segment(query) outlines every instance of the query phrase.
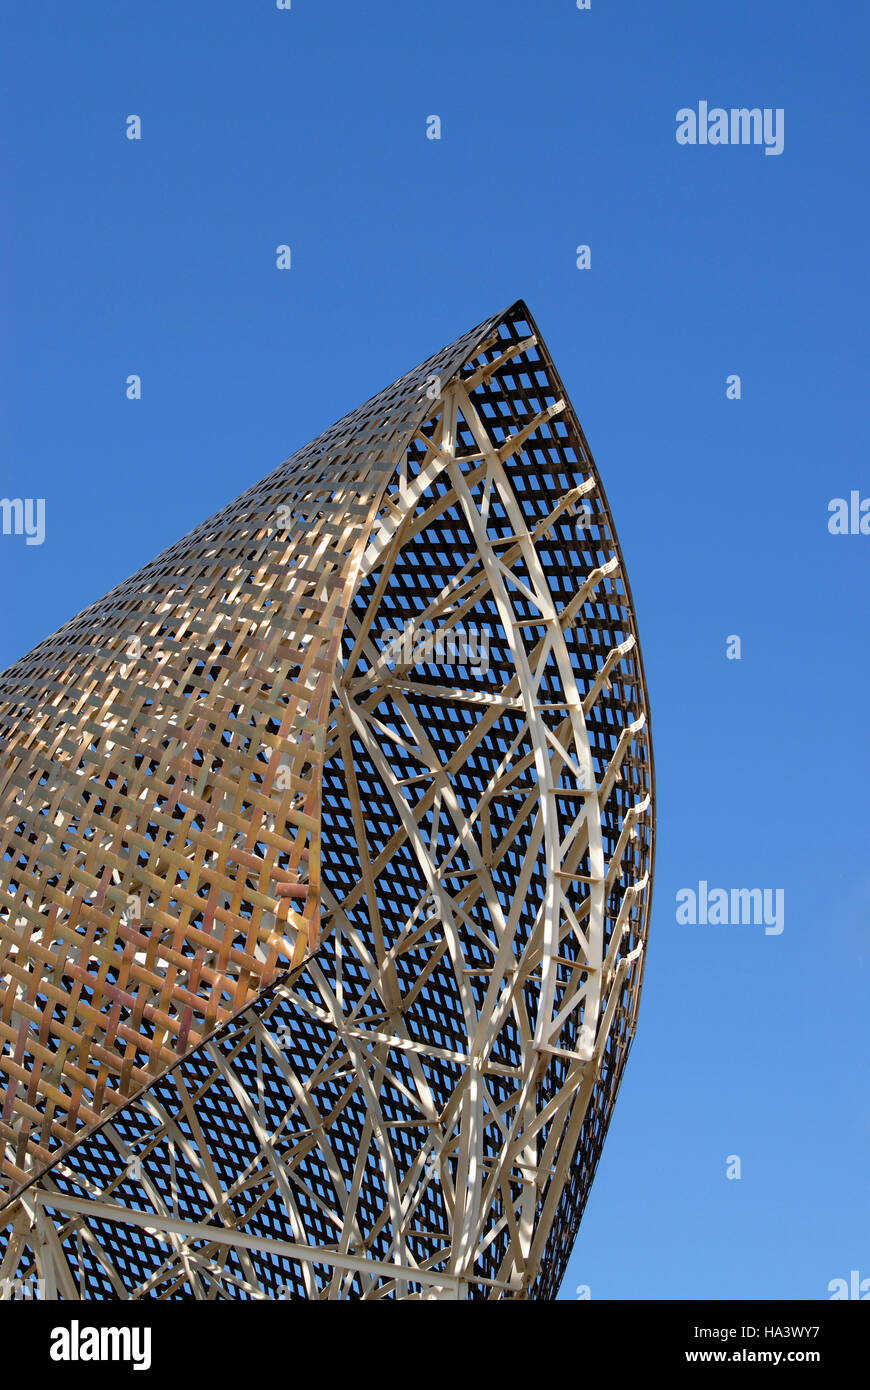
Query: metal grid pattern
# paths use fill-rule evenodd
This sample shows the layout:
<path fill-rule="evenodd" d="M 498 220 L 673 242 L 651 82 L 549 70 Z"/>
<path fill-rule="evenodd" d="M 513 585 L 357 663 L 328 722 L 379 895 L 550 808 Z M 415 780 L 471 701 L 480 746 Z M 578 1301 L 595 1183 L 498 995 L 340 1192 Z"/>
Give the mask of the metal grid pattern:
<path fill-rule="evenodd" d="M 80 730 L 104 755 L 102 788 L 87 852 L 76 859 L 51 821 L 82 783 L 36 814 L 7 816 L 4 1032 L 6 1183 L 23 1183 L 63 1151 L 8 1211 L 11 1235 L 2 1269 L 26 1269 L 39 1246 L 55 1297 L 551 1297 L 558 1286 L 592 1177 L 636 1020 L 651 890 L 653 791 L 645 693 L 631 599 L 609 510 L 582 432 L 535 326 L 521 302 L 403 378 L 14 667 L 16 702 L 39 737 L 4 745 L 9 797 L 19 795 L 25 766 L 39 788 L 59 709 L 80 713 Z M 125 764 L 129 687 L 99 725 L 101 685 L 68 675 L 92 660 L 104 681 L 130 632 L 160 639 L 175 667 L 149 670 L 190 750 L 158 765 L 147 875 L 128 858 L 140 845 L 125 818 L 146 783 Z M 83 1102 L 77 1069 L 44 1078 L 70 1051 L 40 1043 L 85 998 L 94 1090 Z M 51 942 L 102 947 L 52 986 L 69 992 L 61 1007 L 44 984 Z M 166 641 L 165 602 L 182 605 L 209 575 L 214 603 Z M 143 924 L 117 913 L 132 885 L 146 883 L 160 903 Z M 54 706 L 37 680 L 52 652 L 66 654 Z M 45 855 L 39 894 L 22 843 Z M 291 511 L 297 529 L 273 539 L 278 507 Z M 111 952 L 127 964 L 123 985 L 102 968 Z M 103 987 L 102 1023 L 92 1027 L 94 983 Z M 477 633 L 477 661 L 454 639 Z M 151 621 L 128 618 L 148 593 Z M 213 737 L 214 712 L 222 711 L 223 749 Z M 449 648 L 433 660 L 432 638 Z"/>

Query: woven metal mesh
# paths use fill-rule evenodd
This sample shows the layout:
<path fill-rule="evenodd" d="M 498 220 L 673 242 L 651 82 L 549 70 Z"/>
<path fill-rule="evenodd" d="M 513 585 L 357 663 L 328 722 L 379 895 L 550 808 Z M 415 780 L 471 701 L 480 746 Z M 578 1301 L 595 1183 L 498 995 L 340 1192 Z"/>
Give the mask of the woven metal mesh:
<path fill-rule="evenodd" d="M 486 1116 L 473 1148 L 486 1200 L 462 1287 L 470 1297 L 554 1295 L 583 1209 L 635 1025 L 651 890 L 652 760 L 632 602 L 606 500 L 574 412 L 525 306 L 519 303 L 402 377 L 0 676 L 0 928 L 3 1185 L 10 1196 L 35 1179 L 81 1296 L 289 1296 L 420 1296 L 457 1272 L 456 1190 L 470 1175 L 462 1108 L 473 1036 L 493 1018 L 493 974 L 524 973 L 485 1045 Z M 588 1002 L 572 995 L 587 973 L 582 931 L 561 927 L 551 1013 L 559 1026 L 530 1064 L 540 1005 L 540 913 L 553 872 L 540 827 L 554 816 L 557 841 L 570 846 L 579 790 L 564 756 L 545 813 L 518 661 L 535 670 L 535 726 L 556 750 L 571 746 L 565 662 L 583 704 L 604 864 L 601 958 L 611 955 L 612 1011 L 593 1065 L 577 1061 Z M 457 621 L 488 634 L 486 671 L 454 660 L 448 680 L 431 662 L 383 663 L 391 631 L 443 620 L 445 590 Z M 63 1193 L 243 1234 L 245 1241 L 180 1240 L 63 1209 Z M 595 847 L 580 841 L 560 868 L 566 922 L 590 919 Z M 264 1248 L 270 1241 L 356 1252 L 372 1273 Z M 484 502 L 488 570 L 465 502 L 486 492 L 492 456 L 509 490 Z M 467 403 L 444 468 L 441 395 L 451 384 Z M 531 1184 L 542 1243 L 531 1259 L 516 1226 Z M 563 665 L 550 649 L 538 591 L 562 614 Z M 507 1137 L 530 1109 L 540 1117 L 526 1146 L 506 1161 Z M 492 565 L 510 575 L 507 621 Z M 422 1179 L 436 1130 L 440 1177 Z M 427 1279 L 396 1279 L 395 1265 L 427 1271 Z"/>

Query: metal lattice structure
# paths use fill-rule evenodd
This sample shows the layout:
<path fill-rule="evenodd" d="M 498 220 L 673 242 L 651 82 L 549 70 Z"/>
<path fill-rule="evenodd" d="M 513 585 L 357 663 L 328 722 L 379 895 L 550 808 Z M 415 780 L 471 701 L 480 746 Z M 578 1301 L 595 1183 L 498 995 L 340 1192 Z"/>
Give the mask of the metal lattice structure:
<path fill-rule="evenodd" d="M 400 378 L 0 675 L 0 1291 L 34 1274 L 51 1298 L 547 1298 L 556 1294 L 588 1192 L 636 1023 L 651 893 L 654 785 L 645 688 L 631 595 L 607 503 L 579 423 L 527 308 L 519 302 Z"/>

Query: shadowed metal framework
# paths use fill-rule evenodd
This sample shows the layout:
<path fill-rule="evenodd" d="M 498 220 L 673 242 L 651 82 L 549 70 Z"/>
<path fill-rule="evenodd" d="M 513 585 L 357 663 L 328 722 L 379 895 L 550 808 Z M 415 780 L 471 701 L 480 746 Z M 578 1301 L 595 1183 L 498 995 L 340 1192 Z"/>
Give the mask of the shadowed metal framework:
<path fill-rule="evenodd" d="M 0 1298 L 36 1279 L 46 1298 L 553 1298 L 559 1286 L 591 1182 L 636 1023 L 651 894 L 654 784 L 645 688 L 630 591 L 606 499 L 581 429 L 529 311 L 521 301 L 446 348 L 335 426 L 0 675 Z"/>

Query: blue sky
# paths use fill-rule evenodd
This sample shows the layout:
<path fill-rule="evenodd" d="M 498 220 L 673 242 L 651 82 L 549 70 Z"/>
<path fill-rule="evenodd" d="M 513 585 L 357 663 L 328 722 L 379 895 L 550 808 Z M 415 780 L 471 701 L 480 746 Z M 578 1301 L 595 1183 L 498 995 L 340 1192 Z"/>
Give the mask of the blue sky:
<path fill-rule="evenodd" d="M 3 2 L 0 23 L 3 124 L 0 286 L 8 328 L 0 341 L 0 495 L 46 498 L 45 544 L 0 535 L 1 668 L 367 397 L 491 313 L 523 296 L 536 317 L 585 429 L 615 514 L 637 606 L 652 706 L 659 799 L 658 861 L 649 956 L 637 1038 L 561 1297 L 587 1283 L 594 1298 L 823 1298 L 832 1278 L 870 1275 L 866 997 L 870 971 L 867 838 L 868 536 L 828 533 L 828 501 L 870 491 L 867 409 L 867 8 L 861 4 L 598 0 L 584 13 L 570 0 L 443 0 L 436 5 L 299 0 L 285 13 L 269 0 Z M 785 149 L 677 145 L 675 112 L 699 103 L 784 109 Z M 677 925 L 674 895 L 698 884 L 785 889 L 785 928 Z M 275 247 L 292 245 L 293 270 L 276 270 Z M 142 117 L 142 140 L 125 139 L 127 115 Z M 141 375 L 142 400 L 125 399 L 128 374 Z M 726 400 L 726 377 L 741 375 L 742 399 Z M 442 117 L 442 140 L 426 140 L 428 115 Z M 724 1177 L 729 1154 L 742 1158 L 740 1181 Z M 742 637 L 742 659 L 725 659 L 730 634 Z M 579 243 L 591 246 L 591 269 L 574 265 Z"/>

